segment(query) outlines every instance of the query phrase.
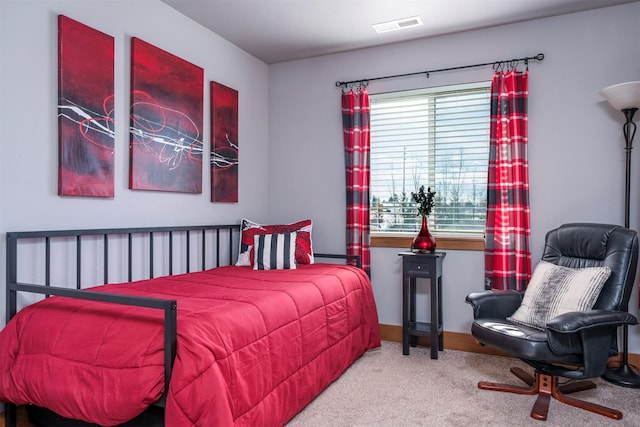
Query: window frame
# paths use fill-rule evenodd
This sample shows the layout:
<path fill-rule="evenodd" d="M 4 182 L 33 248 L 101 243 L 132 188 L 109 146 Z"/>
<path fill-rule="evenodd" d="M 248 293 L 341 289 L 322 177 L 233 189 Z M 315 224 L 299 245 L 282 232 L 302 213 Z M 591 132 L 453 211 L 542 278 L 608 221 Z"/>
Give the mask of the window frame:
<path fill-rule="evenodd" d="M 485 247 L 484 231 L 480 232 L 437 232 L 432 229 L 432 233 L 437 239 L 437 249 L 463 250 L 484 251 Z M 461 91 L 471 89 L 490 89 L 491 81 L 480 81 L 469 83 L 446 85 L 427 88 L 404 90 L 375 94 L 371 94 L 370 97 L 383 98 L 390 98 L 423 94 L 438 93 L 457 90 Z M 415 236 L 415 232 L 386 232 L 370 231 L 370 247 L 400 248 L 411 247 L 412 240 Z"/>

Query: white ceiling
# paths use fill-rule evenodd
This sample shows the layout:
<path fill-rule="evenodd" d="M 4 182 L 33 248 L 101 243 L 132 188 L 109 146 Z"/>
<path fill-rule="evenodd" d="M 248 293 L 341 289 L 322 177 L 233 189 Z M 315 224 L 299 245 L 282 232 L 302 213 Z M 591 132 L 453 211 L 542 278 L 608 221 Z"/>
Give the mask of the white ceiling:
<path fill-rule="evenodd" d="M 162 0 L 167 4 L 256 57 L 269 64 L 374 46 L 546 17 L 626 3 L 630 3 L 639 0 Z M 424 22 L 424 26 L 381 34 L 377 34 L 372 28 L 372 24 L 410 17 L 420 15 Z"/>

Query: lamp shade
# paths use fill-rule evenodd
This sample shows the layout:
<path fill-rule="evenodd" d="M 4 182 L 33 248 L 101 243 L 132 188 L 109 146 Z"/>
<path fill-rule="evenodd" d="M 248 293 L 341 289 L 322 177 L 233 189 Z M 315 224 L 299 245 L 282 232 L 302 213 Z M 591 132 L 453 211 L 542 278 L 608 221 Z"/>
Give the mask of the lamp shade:
<path fill-rule="evenodd" d="M 622 83 L 606 87 L 598 93 L 605 98 L 615 109 L 620 110 L 631 108 L 640 108 L 640 81 L 634 81 L 630 82 Z"/>

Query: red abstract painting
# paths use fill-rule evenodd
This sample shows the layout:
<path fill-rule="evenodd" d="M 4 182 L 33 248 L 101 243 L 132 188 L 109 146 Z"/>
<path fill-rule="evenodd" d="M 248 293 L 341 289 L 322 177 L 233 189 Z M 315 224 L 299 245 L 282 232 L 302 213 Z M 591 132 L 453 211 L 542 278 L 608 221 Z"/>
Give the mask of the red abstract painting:
<path fill-rule="evenodd" d="M 238 202 L 238 91 L 215 82 L 210 82 L 211 123 L 211 202 Z"/>
<path fill-rule="evenodd" d="M 58 120 L 59 140 L 58 194 L 62 196 L 114 197 L 114 38 L 65 16 L 58 15 Z"/>
<path fill-rule="evenodd" d="M 132 38 L 131 47 L 131 97 L 130 120 L 130 178 L 129 187 L 133 189 L 166 191 L 190 193 L 202 193 L 202 186 L 204 73 L 203 69 L 137 38 Z"/>

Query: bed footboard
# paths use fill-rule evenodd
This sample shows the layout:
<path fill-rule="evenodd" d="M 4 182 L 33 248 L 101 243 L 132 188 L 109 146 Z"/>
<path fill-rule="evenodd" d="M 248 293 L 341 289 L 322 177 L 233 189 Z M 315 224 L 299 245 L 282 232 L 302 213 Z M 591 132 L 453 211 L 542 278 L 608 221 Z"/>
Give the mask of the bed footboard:
<path fill-rule="evenodd" d="M 239 241 L 240 225 L 210 225 L 204 226 L 155 227 L 41 231 L 33 232 L 8 232 L 6 239 L 7 254 L 6 291 L 6 317 L 7 323 L 18 311 L 18 292 L 83 299 L 108 303 L 129 305 L 162 310 L 164 314 L 164 355 L 165 393 L 168 388 L 176 352 L 177 310 L 176 300 L 132 296 L 84 290 L 82 281 L 83 270 L 88 264 L 95 264 L 96 255 L 82 245 L 88 239 L 101 239 L 101 261 L 98 266 L 90 265 L 89 268 L 102 268 L 102 280 L 91 282 L 92 286 L 110 283 L 110 260 L 116 258 L 113 253 L 114 239 L 124 239 L 126 243 L 126 279 L 132 282 L 134 267 L 141 257 L 148 261 L 147 275 L 136 279 L 153 278 L 157 273 L 157 258 L 154 254 L 162 252 L 168 260 L 160 275 L 170 275 L 184 273 L 194 270 L 200 270 L 231 264 Z M 20 257 L 20 244 L 31 245 L 44 250 L 44 283 L 26 283 L 19 280 Z M 66 243 L 64 256 L 68 258 L 70 253 L 76 268 L 76 289 L 51 285 L 52 277 L 52 264 L 60 261 L 51 245 L 58 240 Z M 16 406 L 10 403 L 6 403 L 6 426 L 16 426 Z M 164 406 L 165 395 L 155 405 Z M 145 253 L 141 255 L 135 254 L 136 250 Z M 173 264 L 180 264 L 176 269 Z"/>
<path fill-rule="evenodd" d="M 164 338 L 165 390 L 168 390 L 173 364 L 175 358 L 176 348 L 177 314 L 177 304 L 175 300 L 169 300 L 154 298 L 132 296 L 83 290 L 70 289 L 57 287 L 17 283 L 8 284 L 8 290 L 14 294 L 18 292 L 25 292 L 82 299 L 101 302 L 127 305 L 164 310 Z"/>

